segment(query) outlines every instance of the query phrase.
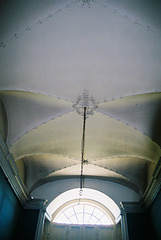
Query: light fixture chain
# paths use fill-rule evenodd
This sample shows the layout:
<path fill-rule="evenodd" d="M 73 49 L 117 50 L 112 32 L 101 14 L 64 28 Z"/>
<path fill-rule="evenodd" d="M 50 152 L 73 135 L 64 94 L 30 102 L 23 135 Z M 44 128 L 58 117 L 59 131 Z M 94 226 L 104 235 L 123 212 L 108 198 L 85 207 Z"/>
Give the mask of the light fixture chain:
<path fill-rule="evenodd" d="M 81 149 L 81 168 L 80 183 L 80 195 L 82 195 L 83 191 L 84 180 L 83 171 L 84 158 L 85 148 L 85 138 L 86 122 L 86 117 L 87 111 L 86 107 L 84 107 L 83 122 L 83 132 L 82 136 Z"/>

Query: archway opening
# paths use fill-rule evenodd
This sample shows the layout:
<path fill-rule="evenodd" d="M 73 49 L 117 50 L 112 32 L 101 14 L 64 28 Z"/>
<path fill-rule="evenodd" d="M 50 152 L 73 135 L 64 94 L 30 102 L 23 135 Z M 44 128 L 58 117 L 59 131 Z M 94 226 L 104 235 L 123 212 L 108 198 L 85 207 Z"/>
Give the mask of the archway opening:
<path fill-rule="evenodd" d="M 56 223 L 71 224 L 78 224 L 83 225 L 81 224 L 96 225 L 114 225 L 119 221 L 120 217 L 120 209 L 112 199 L 103 193 L 99 191 L 91 189 L 85 188 L 83 190 L 83 194 L 80 198 L 79 193 L 79 189 L 73 189 L 65 192 L 61 194 L 52 201 L 47 208 L 48 213 L 52 216 L 52 222 Z"/>

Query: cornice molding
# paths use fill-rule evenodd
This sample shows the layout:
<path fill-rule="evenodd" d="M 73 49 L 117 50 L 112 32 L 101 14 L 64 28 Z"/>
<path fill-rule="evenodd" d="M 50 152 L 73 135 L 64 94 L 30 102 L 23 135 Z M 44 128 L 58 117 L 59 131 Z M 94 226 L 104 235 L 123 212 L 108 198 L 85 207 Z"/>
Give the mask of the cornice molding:
<path fill-rule="evenodd" d="M 34 240 L 39 240 L 41 237 L 45 220 L 46 215 L 47 216 L 49 220 L 50 216 L 46 214 L 46 208 L 47 200 L 37 199 L 35 199 L 31 198 L 27 190 L 20 177 L 18 169 L 15 161 L 12 155 L 9 151 L 4 141 L 1 132 L 0 134 L 0 167 L 1 165 L 3 171 L 11 186 L 17 197 L 20 201 L 24 209 L 35 209 L 39 211 L 39 215 L 37 223 L 36 231 L 35 235 Z"/>
<path fill-rule="evenodd" d="M 152 178 L 144 194 L 142 201 L 146 208 L 149 208 L 155 199 L 157 195 L 161 188 L 161 156 L 157 164 L 153 173 Z"/>
<path fill-rule="evenodd" d="M 30 200 L 28 201 L 26 201 L 26 203 L 24 207 L 26 209 L 40 209 L 46 211 L 46 208 L 47 200 L 39 199 L 30 198 Z"/>
<path fill-rule="evenodd" d="M 144 213 L 145 211 L 144 206 L 139 202 L 121 202 L 120 205 L 121 214 L 126 213 Z"/>
<path fill-rule="evenodd" d="M 144 213 L 145 211 L 145 209 L 143 205 L 141 204 L 143 203 L 137 202 L 120 202 L 121 218 L 122 237 L 123 240 L 129 240 L 128 225 L 127 218 L 127 214 L 132 213 L 132 214 L 139 213 Z"/>
<path fill-rule="evenodd" d="M 14 159 L 12 155 L 9 151 L 5 143 L 1 133 L 0 134 L 0 166 L 1 166 L 3 171 L 11 186 L 17 197 L 20 201 L 24 208 L 26 206 L 26 202 L 29 202 L 31 198 L 24 184 L 21 179 L 17 166 Z"/>

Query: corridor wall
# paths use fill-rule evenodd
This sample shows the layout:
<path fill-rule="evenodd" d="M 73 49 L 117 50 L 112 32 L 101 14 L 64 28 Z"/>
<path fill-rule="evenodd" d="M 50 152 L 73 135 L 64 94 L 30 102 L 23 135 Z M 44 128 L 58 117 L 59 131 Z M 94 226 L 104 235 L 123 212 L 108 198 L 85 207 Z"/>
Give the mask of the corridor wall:
<path fill-rule="evenodd" d="M 161 188 L 160 190 L 151 206 L 149 210 L 149 219 L 151 220 L 150 222 L 151 226 L 153 229 L 153 239 L 158 240 L 160 240 L 161 238 L 161 226 L 160 228 L 161 224 Z"/>
<path fill-rule="evenodd" d="M 22 206 L 12 189 L 8 181 L 3 172 L 2 168 L 0 166 L 0 238 L 1 240 L 16 239 L 20 217 L 22 210 Z"/>

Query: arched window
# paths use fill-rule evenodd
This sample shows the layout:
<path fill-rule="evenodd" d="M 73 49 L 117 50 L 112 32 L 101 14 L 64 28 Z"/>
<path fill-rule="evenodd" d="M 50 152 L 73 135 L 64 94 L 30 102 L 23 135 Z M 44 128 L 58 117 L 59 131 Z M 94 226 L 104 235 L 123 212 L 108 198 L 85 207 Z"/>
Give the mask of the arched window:
<path fill-rule="evenodd" d="M 110 212 L 102 206 L 96 202 L 87 200 L 85 201 L 77 202 L 73 203 L 69 203 L 67 206 L 62 208 L 62 210 L 58 211 L 58 212 L 55 217 L 54 216 L 53 222 L 61 223 L 74 224 L 87 224 L 106 225 L 110 225 L 114 224 L 114 218 Z"/>
<path fill-rule="evenodd" d="M 49 205 L 47 209 L 48 213 L 52 216 L 52 222 L 56 223 L 75 224 L 109 225 L 116 224 L 120 216 L 120 210 L 113 200 L 103 193 L 92 189 L 83 188 L 83 194 L 80 199 L 79 193 L 79 189 L 73 189 L 65 192 L 60 195 L 53 200 Z"/>

